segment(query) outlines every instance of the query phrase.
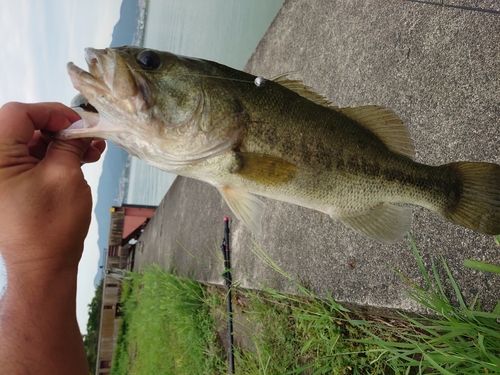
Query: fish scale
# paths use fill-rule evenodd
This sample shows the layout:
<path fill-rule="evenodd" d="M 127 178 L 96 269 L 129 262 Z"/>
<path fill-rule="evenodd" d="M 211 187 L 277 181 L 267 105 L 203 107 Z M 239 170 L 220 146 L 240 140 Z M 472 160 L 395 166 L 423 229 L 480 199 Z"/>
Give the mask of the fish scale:
<path fill-rule="evenodd" d="M 408 131 L 396 114 L 388 109 L 375 105 L 347 108 L 334 107 L 322 96 L 315 93 L 298 81 L 282 76 L 270 81 L 211 61 L 186 57 L 149 49 L 126 46 L 102 50 L 86 49 L 89 73 L 69 62 L 68 71 L 73 84 L 99 113 L 80 112 L 82 120 L 55 135 L 61 139 L 96 137 L 110 140 L 150 164 L 163 170 L 205 181 L 216 187 L 235 214 L 254 233 L 260 233 L 264 203 L 254 195 L 260 195 L 322 211 L 361 234 L 387 244 L 401 240 L 410 229 L 412 211 L 406 204 L 420 205 L 436 212 L 449 221 L 486 234 L 495 235 L 500 234 L 500 166 L 492 163 L 457 162 L 439 166 L 428 166 L 414 161 L 415 148 Z"/>

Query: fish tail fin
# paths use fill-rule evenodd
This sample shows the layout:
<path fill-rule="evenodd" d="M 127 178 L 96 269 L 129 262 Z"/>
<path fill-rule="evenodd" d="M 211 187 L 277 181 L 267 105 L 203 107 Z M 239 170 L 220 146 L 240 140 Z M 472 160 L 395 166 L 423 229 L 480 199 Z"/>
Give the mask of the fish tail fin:
<path fill-rule="evenodd" d="M 445 165 L 451 168 L 456 179 L 457 189 L 452 203 L 440 213 L 447 219 L 455 223 L 479 232 L 491 235 L 496 235 L 500 234 L 500 165 L 489 163 L 458 162 Z"/>

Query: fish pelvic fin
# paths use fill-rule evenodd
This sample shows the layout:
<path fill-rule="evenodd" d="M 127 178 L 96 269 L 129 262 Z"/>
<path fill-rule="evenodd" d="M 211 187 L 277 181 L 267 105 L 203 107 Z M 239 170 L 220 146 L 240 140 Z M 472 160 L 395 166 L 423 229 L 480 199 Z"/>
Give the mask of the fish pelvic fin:
<path fill-rule="evenodd" d="M 332 217 L 357 232 L 365 236 L 384 244 L 392 244 L 401 240 L 409 231 L 411 226 L 412 210 L 410 207 L 393 205 L 388 203 L 381 203 L 381 204 L 371 208 L 358 214 L 354 213 L 342 215 L 336 215 Z"/>
<path fill-rule="evenodd" d="M 407 128 L 402 122 L 398 115 L 386 108 L 380 106 L 368 105 L 367 106 L 340 108 L 331 107 L 332 110 L 340 112 L 359 123 L 362 126 L 374 133 L 386 146 L 389 150 L 407 157 L 413 159 L 415 155 L 415 148 L 414 143 Z"/>
<path fill-rule="evenodd" d="M 245 191 L 236 189 L 226 186 L 219 188 L 218 189 L 229 207 L 239 220 L 243 222 L 253 234 L 261 234 L 261 220 L 263 215 L 265 204 L 259 199 L 253 195 Z"/>
<path fill-rule="evenodd" d="M 489 163 L 458 162 L 445 165 L 450 167 L 458 177 L 460 182 L 459 196 L 454 198 L 452 203 L 445 209 L 440 214 L 450 221 L 476 231 L 491 235 L 496 235 L 500 234 L 500 165 Z"/>

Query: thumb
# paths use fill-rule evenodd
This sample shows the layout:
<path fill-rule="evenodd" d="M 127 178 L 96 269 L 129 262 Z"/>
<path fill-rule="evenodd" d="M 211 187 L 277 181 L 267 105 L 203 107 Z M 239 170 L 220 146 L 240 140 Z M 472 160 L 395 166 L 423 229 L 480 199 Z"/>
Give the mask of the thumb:
<path fill-rule="evenodd" d="M 73 140 L 53 140 L 49 145 L 45 157 L 42 161 L 42 163 L 63 164 L 68 167 L 76 168 L 80 168 L 84 156 L 91 144 L 92 139 L 75 139 Z"/>

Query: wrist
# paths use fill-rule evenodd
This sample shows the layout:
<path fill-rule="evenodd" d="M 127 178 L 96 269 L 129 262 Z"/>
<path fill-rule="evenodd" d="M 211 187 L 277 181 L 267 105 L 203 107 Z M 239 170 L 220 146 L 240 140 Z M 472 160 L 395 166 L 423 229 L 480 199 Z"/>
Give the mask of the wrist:
<path fill-rule="evenodd" d="M 7 284 L 13 287 L 16 286 L 24 293 L 25 289 L 34 287 L 39 290 L 51 289 L 55 285 L 62 283 L 69 287 L 74 284 L 76 289 L 76 284 L 78 268 L 78 264 L 63 264 L 49 260 L 44 262 L 40 261 L 34 262 L 28 262 L 24 264 L 4 262 L 7 275 Z"/>
<path fill-rule="evenodd" d="M 78 265 L 83 249 L 83 240 L 81 245 L 77 246 L 50 246 L 53 241 L 44 242 L 40 240 L 37 245 L 33 246 L 25 245 L 19 246 L 15 244 L 2 244 L 0 247 L 0 253 L 4 260 L 8 279 L 15 278 L 22 282 L 22 279 L 28 277 L 38 280 L 42 282 L 46 280 L 49 282 L 60 275 L 67 274 L 76 273 L 78 269 Z"/>
<path fill-rule="evenodd" d="M 8 281 L 6 293 L 0 301 L 0 368 L 7 373 L 81 373 L 76 369 L 84 370 L 86 366 L 85 354 L 76 318 L 76 291 L 77 269 L 65 268 L 54 273 L 42 272 L 33 269 L 27 273 L 18 269 L 7 269 L 7 277 Z"/>

